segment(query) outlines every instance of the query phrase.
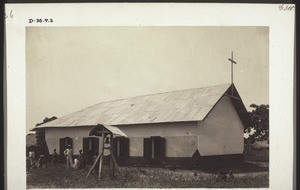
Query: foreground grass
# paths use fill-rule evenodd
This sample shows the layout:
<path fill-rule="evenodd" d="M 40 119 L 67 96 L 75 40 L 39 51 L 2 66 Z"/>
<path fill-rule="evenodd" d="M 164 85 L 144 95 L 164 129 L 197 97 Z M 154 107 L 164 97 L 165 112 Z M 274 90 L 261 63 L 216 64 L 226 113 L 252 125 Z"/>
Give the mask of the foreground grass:
<path fill-rule="evenodd" d="M 88 171 L 88 167 L 84 170 L 75 170 L 73 169 L 67 170 L 65 165 L 60 164 L 54 165 L 49 164 L 47 168 L 42 168 L 29 171 L 27 175 L 27 188 L 103 188 L 181 188 L 218 188 L 222 187 L 229 188 L 247 188 L 268 187 L 269 181 L 268 172 L 261 172 L 242 174 L 235 174 L 234 179 L 218 180 L 215 175 L 206 173 L 200 171 L 182 170 L 172 170 L 160 168 L 148 168 L 126 167 L 121 167 L 114 178 L 110 180 L 108 173 L 108 168 L 104 168 L 103 180 L 99 181 L 97 175 L 94 173 L 87 178 L 85 177 Z"/>

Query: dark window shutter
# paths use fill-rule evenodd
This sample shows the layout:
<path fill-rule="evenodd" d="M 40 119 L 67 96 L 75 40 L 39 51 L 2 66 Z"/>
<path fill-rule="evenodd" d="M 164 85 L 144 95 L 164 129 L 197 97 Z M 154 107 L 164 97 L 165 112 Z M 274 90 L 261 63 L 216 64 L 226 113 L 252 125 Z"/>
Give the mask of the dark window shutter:
<path fill-rule="evenodd" d="M 151 143 L 151 139 L 149 138 L 144 138 L 144 145 L 143 154 L 144 158 L 149 158 L 150 160 L 152 152 L 151 150 L 152 148 Z"/>
<path fill-rule="evenodd" d="M 154 158 L 160 158 L 161 156 L 161 138 L 159 137 L 155 137 L 153 138 L 154 142 Z"/>
<path fill-rule="evenodd" d="M 98 155 L 99 153 L 99 138 L 93 138 L 93 151 L 95 155 Z"/>
<path fill-rule="evenodd" d="M 83 154 L 87 154 L 86 155 L 89 153 L 88 150 L 88 142 L 89 144 L 88 140 L 89 142 L 88 138 L 83 138 Z"/>
<path fill-rule="evenodd" d="M 129 139 L 127 138 L 121 137 L 117 137 L 115 141 L 116 145 L 115 143 L 115 147 L 116 149 L 115 154 L 118 155 L 117 152 L 117 147 L 116 147 L 119 140 L 119 157 L 125 157 L 125 158 L 129 157 Z"/>
<path fill-rule="evenodd" d="M 72 150 L 73 148 L 73 142 L 72 138 L 68 137 L 69 139 L 69 144 L 71 147 Z"/>
<path fill-rule="evenodd" d="M 125 155 L 125 138 L 121 137 L 120 139 L 119 137 L 120 145 L 120 157 L 124 157 Z"/>
<path fill-rule="evenodd" d="M 165 138 L 160 138 L 161 144 L 160 142 L 161 146 L 161 158 L 165 158 L 165 154 L 167 153 L 165 153 L 166 147 L 165 142 Z"/>
<path fill-rule="evenodd" d="M 65 139 L 64 138 L 60 138 L 60 155 L 63 155 L 63 153 L 65 149 Z"/>
<path fill-rule="evenodd" d="M 124 138 L 123 142 L 124 146 L 124 155 L 126 158 L 129 157 L 129 138 Z"/>
<path fill-rule="evenodd" d="M 72 138 L 68 137 L 66 137 L 64 138 L 66 143 L 65 144 L 65 150 L 69 144 L 73 150 L 73 143 Z"/>
<path fill-rule="evenodd" d="M 113 149 L 113 153 L 116 158 L 117 156 L 117 137 L 115 139 L 114 137 L 112 143 Z"/>
<path fill-rule="evenodd" d="M 154 158 L 164 158 L 165 156 L 165 138 L 163 138 L 159 136 L 154 136 L 156 137 L 151 137 L 150 140 L 151 138 L 154 144 Z"/>
<path fill-rule="evenodd" d="M 122 138 L 121 137 L 117 137 L 116 142 L 116 146 L 118 146 L 117 149 L 116 153 L 117 151 L 117 156 L 120 157 L 122 156 Z"/>

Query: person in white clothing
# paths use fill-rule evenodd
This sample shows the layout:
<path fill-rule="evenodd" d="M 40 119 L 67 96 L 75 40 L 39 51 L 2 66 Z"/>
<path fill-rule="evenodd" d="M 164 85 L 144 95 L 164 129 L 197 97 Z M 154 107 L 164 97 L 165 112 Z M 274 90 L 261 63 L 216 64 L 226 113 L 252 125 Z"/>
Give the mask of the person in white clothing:
<path fill-rule="evenodd" d="M 75 157 L 73 167 L 74 169 L 78 169 L 79 165 L 80 164 L 78 159 L 76 158 Z"/>
<path fill-rule="evenodd" d="M 35 155 L 34 151 L 30 151 L 28 157 L 30 161 L 30 166 L 33 167 L 35 163 L 34 160 Z"/>
<path fill-rule="evenodd" d="M 73 151 L 70 145 L 68 145 L 66 150 L 64 152 L 65 157 L 66 155 L 67 169 L 68 169 L 73 166 Z"/>

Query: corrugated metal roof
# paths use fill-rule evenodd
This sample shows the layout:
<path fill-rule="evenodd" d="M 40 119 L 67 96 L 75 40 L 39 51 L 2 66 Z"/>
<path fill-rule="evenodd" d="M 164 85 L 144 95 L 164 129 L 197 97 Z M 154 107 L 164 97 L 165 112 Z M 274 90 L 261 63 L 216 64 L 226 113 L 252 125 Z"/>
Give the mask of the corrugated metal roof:
<path fill-rule="evenodd" d="M 223 84 L 214 86 L 178 91 L 147 95 L 112 101 L 103 102 L 57 119 L 38 126 L 35 128 L 48 127 L 89 126 L 101 123 L 108 125 L 114 125 L 137 124 L 170 122 L 193 121 L 198 121 L 203 120 L 213 107 L 232 84 Z"/>

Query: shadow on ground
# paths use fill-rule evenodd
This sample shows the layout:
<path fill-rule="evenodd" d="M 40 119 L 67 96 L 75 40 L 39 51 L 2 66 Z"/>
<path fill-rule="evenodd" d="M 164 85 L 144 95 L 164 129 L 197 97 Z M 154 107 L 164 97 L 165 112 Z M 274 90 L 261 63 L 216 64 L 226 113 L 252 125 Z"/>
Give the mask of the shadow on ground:
<path fill-rule="evenodd" d="M 239 161 L 241 162 L 225 162 L 213 163 L 209 163 L 198 166 L 196 169 L 207 173 L 211 173 L 213 174 L 221 172 L 227 172 L 230 170 L 234 171 L 234 173 L 243 173 L 262 172 L 268 172 L 270 168 L 266 167 L 262 167 L 256 164 L 247 162 Z"/>
<path fill-rule="evenodd" d="M 207 173 L 212 174 L 219 174 L 220 172 L 224 173 L 228 173 L 231 169 L 234 173 L 244 173 L 263 172 L 267 172 L 269 171 L 268 162 L 262 162 L 264 163 L 258 162 L 237 161 L 218 161 L 214 162 L 206 162 L 190 165 L 183 166 L 182 164 L 181 166 L 167 165 L 163 166 L 165 168 L 172 170 L 196 170 Z M 156 165 L 134 165 L 137 167 L 143 167 L 158 168 L 162 166 Z"/>

